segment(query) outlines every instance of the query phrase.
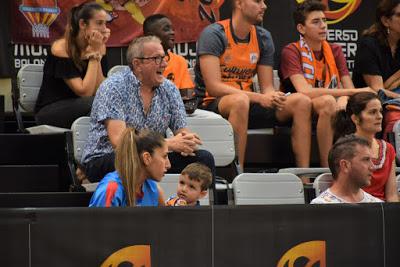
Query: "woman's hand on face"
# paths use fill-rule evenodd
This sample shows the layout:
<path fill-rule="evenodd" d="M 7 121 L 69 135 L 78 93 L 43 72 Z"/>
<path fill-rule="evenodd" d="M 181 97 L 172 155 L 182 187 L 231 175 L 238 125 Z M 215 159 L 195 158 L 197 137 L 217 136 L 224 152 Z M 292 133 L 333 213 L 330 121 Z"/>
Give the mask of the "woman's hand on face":
<path fill-rule="evenodd" d="M 93 52 L 100 52 L 104 44 L 103 40 L 104 36 L 103 35 L 100 31 L 94 30 L 92 31 L 86 35 L 86 38 L 88 42 L 88 46 L 87 50 Z"/>

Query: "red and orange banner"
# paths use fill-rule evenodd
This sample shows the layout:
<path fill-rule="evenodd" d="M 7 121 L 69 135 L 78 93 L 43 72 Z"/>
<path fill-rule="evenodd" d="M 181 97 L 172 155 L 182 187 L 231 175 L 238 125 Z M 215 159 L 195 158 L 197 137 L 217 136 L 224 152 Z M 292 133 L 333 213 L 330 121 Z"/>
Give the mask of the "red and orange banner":
<path fill-rule="evenodd" d="M 164 14 L 170 18 L 175 28 L 176 42 L 180 43 L 196 41 L 202 29 L 209 24 L 219 20 L 219 9 L 225 0 L 212 0 L 206 1 L 192 0 L 95 0 L 109 13 L 111 20 L 108 25 L 112 33 L 108 43 L 109 46 L 126 46 L 133 38 L 142 34 L 142 25 L 145 18 L 150 15 L 158 13 Z M 62 36 L 66 23 L 68 13 L 71 7 L 86 2 L 83 0 L 21 0 L 17 1 L 12 1 L 12 41 L 15 43 L 38 44 L 49 44 Z"/>

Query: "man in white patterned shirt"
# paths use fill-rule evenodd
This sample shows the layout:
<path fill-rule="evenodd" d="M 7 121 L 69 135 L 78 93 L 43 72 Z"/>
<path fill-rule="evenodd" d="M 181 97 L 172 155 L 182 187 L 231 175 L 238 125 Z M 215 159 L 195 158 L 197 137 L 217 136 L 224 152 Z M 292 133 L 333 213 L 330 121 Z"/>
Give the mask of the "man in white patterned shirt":
<path fill-rule="evenodd" d="M 99 182 L 107 173 L 115 170 L 114 162 L 115 158 L 114 150 L 123 132 L 128 126 L 138 130 L 147 129 L 165 135 L 169 127 L 175 135 L 166 140 L 170 152 L 168 156 L 172 166 L 169 170 L 172 173 L 179 173 L 190 163 L 199 162 L 209 167 L 215 178 L 215 165 L 213 156 L 210 152 L 196 148 L 201 142 L 197 134 L 193 133 L 188 129 L 187 125 L 185 108 L 178 90 L 175 85 L 163 77 L 163 72 L 167 64 L 164 51 L 159 38 L 153 36 L 139 37 L 132 41 L 127 51 L 127 61 L 130 68 L 121 71 L 109 77 L 102 83 L 97 91 L 92 107 L 89 133 L 88 138 L 82 157 L 85 173 L 90 182 Z"/>
<path fill-rule="evenodd" d="M 373 165 L 371 159 L 371 155 L 370 144 L 366 139 L 358 137 L 354 135 L 348 135 L 338 140 L 331 149 L 329 153 L 328 160 L 329 166 L 334 180 L 332 186 L 312 201 L 311 204 L 323 204 L 346 203 L 363 203 L 384 202 L 377 198 L 376 198 L 362 190 L 361 188 L 369 185 L 371 180 L 371 175 L 373 171 Z"/>

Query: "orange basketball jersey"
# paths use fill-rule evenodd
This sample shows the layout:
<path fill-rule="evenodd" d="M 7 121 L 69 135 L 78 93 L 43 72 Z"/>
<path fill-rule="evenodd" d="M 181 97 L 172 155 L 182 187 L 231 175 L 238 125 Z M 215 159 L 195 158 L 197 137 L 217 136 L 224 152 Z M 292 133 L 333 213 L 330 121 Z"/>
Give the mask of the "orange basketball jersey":
<path fill-rule="evenodd" d="M 255 75 L 257 66 L 260 56 L 260 51 L 257 38 L 256 27 L 252 26 L 250 33 L 250 38 L 248 43 L 235 42 L 230 25 L 230 20 L 228 19 L 219 22 L 224 28 L 227 40 L 227 45 L 224 52 L 220 57 L 220 63 L 221 79 L 224 83 L 241 90 L 252 91 L 252 79 Z M 216 97 L 211 97 L 206 91 L 206 98 L 203 100 L 206 105 Z"/>

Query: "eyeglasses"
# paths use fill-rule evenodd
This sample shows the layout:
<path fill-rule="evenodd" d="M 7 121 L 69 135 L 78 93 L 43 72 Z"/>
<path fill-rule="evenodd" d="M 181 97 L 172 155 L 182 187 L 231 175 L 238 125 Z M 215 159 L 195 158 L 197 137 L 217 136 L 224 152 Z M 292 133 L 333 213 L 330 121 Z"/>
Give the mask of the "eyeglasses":
<path fill-rule="evenodd" d="M 155 64 L 159 64 L 157 65 L 161 64 L 161 62 L 165 59 L 169 57 L 166 55 L 162 56 L 158 56 L 150 57 L 137 57 L 137 59 L 148 60 L 154 60 Z"/>

